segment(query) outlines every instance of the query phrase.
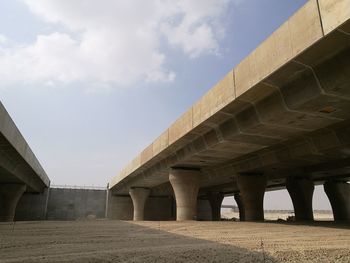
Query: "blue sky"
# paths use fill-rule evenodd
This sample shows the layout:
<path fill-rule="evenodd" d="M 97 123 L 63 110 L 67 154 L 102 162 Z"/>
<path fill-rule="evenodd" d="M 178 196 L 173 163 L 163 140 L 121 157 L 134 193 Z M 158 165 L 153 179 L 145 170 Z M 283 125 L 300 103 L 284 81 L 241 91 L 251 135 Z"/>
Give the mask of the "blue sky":
<path fill-rule="evenodd" d="M 254 49 L 282 23 L 304 4 L 307 0 L 198 0 L 186 1 L 152 0 L 148 1 L 136 0 L 103 1 L 83 0 L 72 1 L 52 0 L 1 0 L 0 8 L 0 98 L 35 153 L 54 184 L 83 185 L 104 185 L 131 159 L 163 131 L 230 70 Z M 316 190 L 316 206 L 329 207 L 321 190 Z M 280 204 L 273 205 L 277 194 L 268 194 L 266 199 L 272 208 L 279 208 Z M 284 206 L 292 205 L 287 197 Z"/>

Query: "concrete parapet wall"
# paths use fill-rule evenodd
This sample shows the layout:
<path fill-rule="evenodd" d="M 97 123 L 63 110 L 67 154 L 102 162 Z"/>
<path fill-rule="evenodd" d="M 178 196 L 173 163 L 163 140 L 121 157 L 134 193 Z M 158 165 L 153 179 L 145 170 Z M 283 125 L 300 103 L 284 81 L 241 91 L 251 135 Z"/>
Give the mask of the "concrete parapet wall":
<path fill-rule="evenodd" d="M 105 214 L 106 194 L 107 194 L 106 190 L 77 189 L 67 189 L 51 188 L 48 202 L 47 213 L 47 220 L 73 220 L 86 218 L 90 217 L 95 218 L 104 218 Z"/>
<path fill-rule="evenodd" d="M 107 217 L 111 219 L 126 220 L 133 220 L 133 204 L 130 196 L 113 196 L 109 195 L 107 200 L 107 190 L 85 189 L 55 188 L 45 189 L 45 192 L 40 194 L 26 193 L 21 197 L 16 210 L 15 221 L 52 220 L 72 220 L 92 218 L 103 218 Z M 163 221 L 175 219 L 175 203 L 172 197 L 151 197 L 147 199 L 145 206 L 145 220 L 161 220 Z M 106 208 L 106 201 L 108 204 Z"/>
<path fill-rule="evenodd" d="M 49 220 L 74 220 L 88 218 L 105 218 L 106 202 L 107 190 L 85 189 L 55 188 L 50 188 L 39 194 L 33 193 L 25 193 L 19 201 L 16 210 L 15 221 Z"/>

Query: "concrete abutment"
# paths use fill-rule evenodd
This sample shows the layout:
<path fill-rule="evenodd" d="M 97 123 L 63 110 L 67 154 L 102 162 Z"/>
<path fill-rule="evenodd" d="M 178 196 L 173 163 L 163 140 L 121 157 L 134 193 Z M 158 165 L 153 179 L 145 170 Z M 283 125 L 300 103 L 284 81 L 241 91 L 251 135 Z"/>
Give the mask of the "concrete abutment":
<path fill-rule="evenodd" d="M 22 184 L 1 184 L 0 187 L 0 222 L 10 222 L 14 220 L 17 205 L 19 200 L 23 194 L 26 190 L 26 185 Z"/>
<path fill-rule="evenodd" d="M 169 180 L 171 184 L 175 194 L 176 204 L 176 217 L 177 221 L 192 220 L 196 220 L 197 216 L 197 199 L 199 188 L 199 180 L 200 172 L 199 170 L 177 169 L 172 168 L 170 171 Z"/>

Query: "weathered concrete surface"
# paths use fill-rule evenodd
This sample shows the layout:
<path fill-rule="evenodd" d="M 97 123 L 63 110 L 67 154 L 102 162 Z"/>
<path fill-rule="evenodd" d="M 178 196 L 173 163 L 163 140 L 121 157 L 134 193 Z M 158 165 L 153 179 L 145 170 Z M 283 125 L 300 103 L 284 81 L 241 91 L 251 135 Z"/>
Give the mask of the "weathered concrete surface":
<path fill-rule="evenodd" d="M 144 219 L 148 221 L 164 221 L 175 220 L 176 218 L 176 206 L 174 198 L 172 196 L 156 197 L 150 196 L 147 200 L 145 206 L 145 210 Z"/>
<path fill-rule="evenodd" d="M 49 186 L 49 179 L 40 164 L 16 126 L 1 102 L 0 103 L 0 169 L 0 184 L 5 183 L 22 183 L 27 185 L 27 191 L 38 192 L 42 192 L 45 188 Z"/>
<path fill-rule="evenodd" d="M 178 221 L 188 220 L 192 220 L 196 219 L 197 215 L 197 198 L 199 187 L 199 181 L 200 171 L 196 170 L 176 169 L 172 169 L 169 176 L 169 180 L 173 188 L 175 196 L 176 202 L 176 217 Z"/>
<path fill-rule="evenodd" d="M 254 175 L 256 174 L 247 174 L 241 175 L 241 174 L 237 176 L 237 182 L 240 193 L 244 211 L 244 221 L 263 221 L 264 219 L 263 199 L 264 197 L 267 179 L 266 176 L 260 174 Z"/>
<path fill-rule="evenodd" d="M 91 218 L 105 218 L 105 209 L 107 190 L 76 189 L 50 188 L 50 192 L 48 201 L 47 214 L 47 220 L 71 220 Z"/>
<path fill-rule="evenodd" d="M 199 186 L 199 196 L 203 197 L 210 191 L 232 194 L 238 192 L 237 178 L 240 173 L 263 173 L 267 179 L 267 191 L 286 188 L 286 178 L 298 174 L 303 174 L 315 183 L 319 184 L 330 178 L 337 178 L 345 181 L 350 179 L 350 88 L 350 0 L 310 0 L 247 57 L 227 74 L 206 94 L 189 109 L 114 178 L 110 182 L 109 187 L 114 195 L 126 195 L 132 186 L 151 188 L 154 195 L 171 195 L 171 189 L 167 192 L 165 186 L 169 181 L 170 169 L 176 167 L 200 169 Z"/>
<path fill-rule="evenodd" d="M 312 180 L 306 178 L 288 177 L 286 183 L 286 187 L 289 193 L 292 200 L 295 214 L 295 220 L 299 221 L 308 220 L 313 220 L 312 197 L 313 197 L 314 187 Z"/>
<path fill-rule="evenodd" d="M 108 198 L 107 209 L 106 218 L 120 220 L 133 220 L 133 205 L 132 200 L 130 196 L 116 196 L 112 195 L 111 191 L 108 191 Z"/>
<path fill-rule="evenodd" d="M 133 220 L 136 221 L 143 221 L 144 219 L 144 210 L 146 201 L 149 196 L 150 192 L 150 189 L 146 188 L 140 188 L 134 187 L 136 188 L 131 188 L 129 191 L 133 204 Z"/>
<path fill-rule="evenodd" d="M 144 213 L 144 221 L 163 221 L 176 220 L 176 202 L 172 196 L 165 197 L 157 196 L 159 197 L 151 196 L 146 200 L 145 206 Z M 105 216 L 110 219 L 123 220 L 133 220 L 133 205 L 132 200 L 130 196 L 115 196 L 111 195 L 110 200 L 108 206 L 108 214 Z M 212 210 L 209 201 L 205 199 L 197 199 L 197 206 L 196 219 L 200 221 L 212 221 Z"/>
<path fill-rule="evenodd" d="M 215 221 L 220 221 L 221 217 L 221 205 L 224 198 L 224 194 L 219 192 L 212 192 L 208 194 L 208 200 L 210 204 L 212 215 L 212 220 Z"/>
<path fill-rule="evenodd" d="M 319 0 L 320 13 L 322 20 L 324 33 L 326 34 L 330 33 L 330 32 L 343 24 L 350 16 L 350 12 L 349 1 L 347 0 L 336 0 L 338 1 L 330 0 Z"/>
<path fill-rule="evenodd" d="M 236 202 L 239 212 L 239 217 L 240 221 L 245 221 L 245 210 L 243 204 L 242 197 L 240 193 L 235 193 L 234 196 L 234 198 Z"/>
<path fill-rule="evenodd" d="M 46 219 L 48 203 L 49 195 L 49 188 L 46 188 L 43 193 L 29 193 L 31 192 L 24 193 L 18 202 L 15 215 L 15 221 L 31 221 L 44 220 Z M 64 202 L 62 205 L 65 206 Z"/>
<path fill-rule="evenodd" d="M 76 220 L 85 219 L 104 218 L 106 213 L 106 200 L 107 190 L 86 189 L 66 188 L 54 188 L 48 188 L 42 193 L 24 193 L 20 199 L 17 206 L 15 218 L 15 221 L 26 221 L 43 220 L 47 219 L 52 220 Z"/>
<path fill-rule="evenodd" d="M 160 221 L 175 220 L 175 203 L 172 197 L 154 197 L 150 196 L 147 200 L 145 204 L 145 209 L 144 220 L 153 220 Z M 133 204 L 130 196 L 114 196 L 109 194 L 107 209 L 107 213 L 106 217 L 110 219 L 123 220 L 133 220 Z"/>
<path fill-rule="evenodd" d="M 197 210 L 196 219 L 199 221 L 212 221 L 212 211 L 211 206 L 208 200 L 204 199 L 197 199 Z"/>
<path fill-rule="evenodd" d="M 50 183 L 49 179 L 40 164 L 4 107 L 0 101 L 0 200 L 0 221 L 8 221 L 14 219 L 17 203 L 21 196 L 26 191 L 32 193 L 43 193 Z M 29 217 L 30 211 L 25 212 Z"/>
<path fill-rule="evenodd" d="M 346 182 L 338 181 L 329 181 L 324 184 L 324 189 L 330 201 L 332 207 L 334 218 L 336 221 L 347 220 L 345 221 L 350 221 L 350 184 Z"/>
<path fill-rule="evenodd" d="M 4 221 L 8 222 L 13 221 L 18 201 L 26 189 L 26 185 L 22 184 L 0 184 L 0 222 Z"/>

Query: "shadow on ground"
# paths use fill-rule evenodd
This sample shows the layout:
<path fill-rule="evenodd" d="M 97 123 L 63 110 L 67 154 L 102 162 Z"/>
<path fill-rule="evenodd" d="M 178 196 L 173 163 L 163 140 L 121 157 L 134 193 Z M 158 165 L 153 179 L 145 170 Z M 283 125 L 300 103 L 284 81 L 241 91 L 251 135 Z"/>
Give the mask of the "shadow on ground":
<path fill-rule="evenodd" d="M 231 245 L 226 245 L 211 241 L 174 234 L 158 229 L 151 228 L 123 221 L 116 221 L 101 220 L 97 221 L 73 222 L 51 222 L 47 221 L 37 222 L 23 222 L 14 224 L 0 224 L 0 262 L 279 262 L 261 250 L 257 246 L 257 251 L 250 250 Z"/>

